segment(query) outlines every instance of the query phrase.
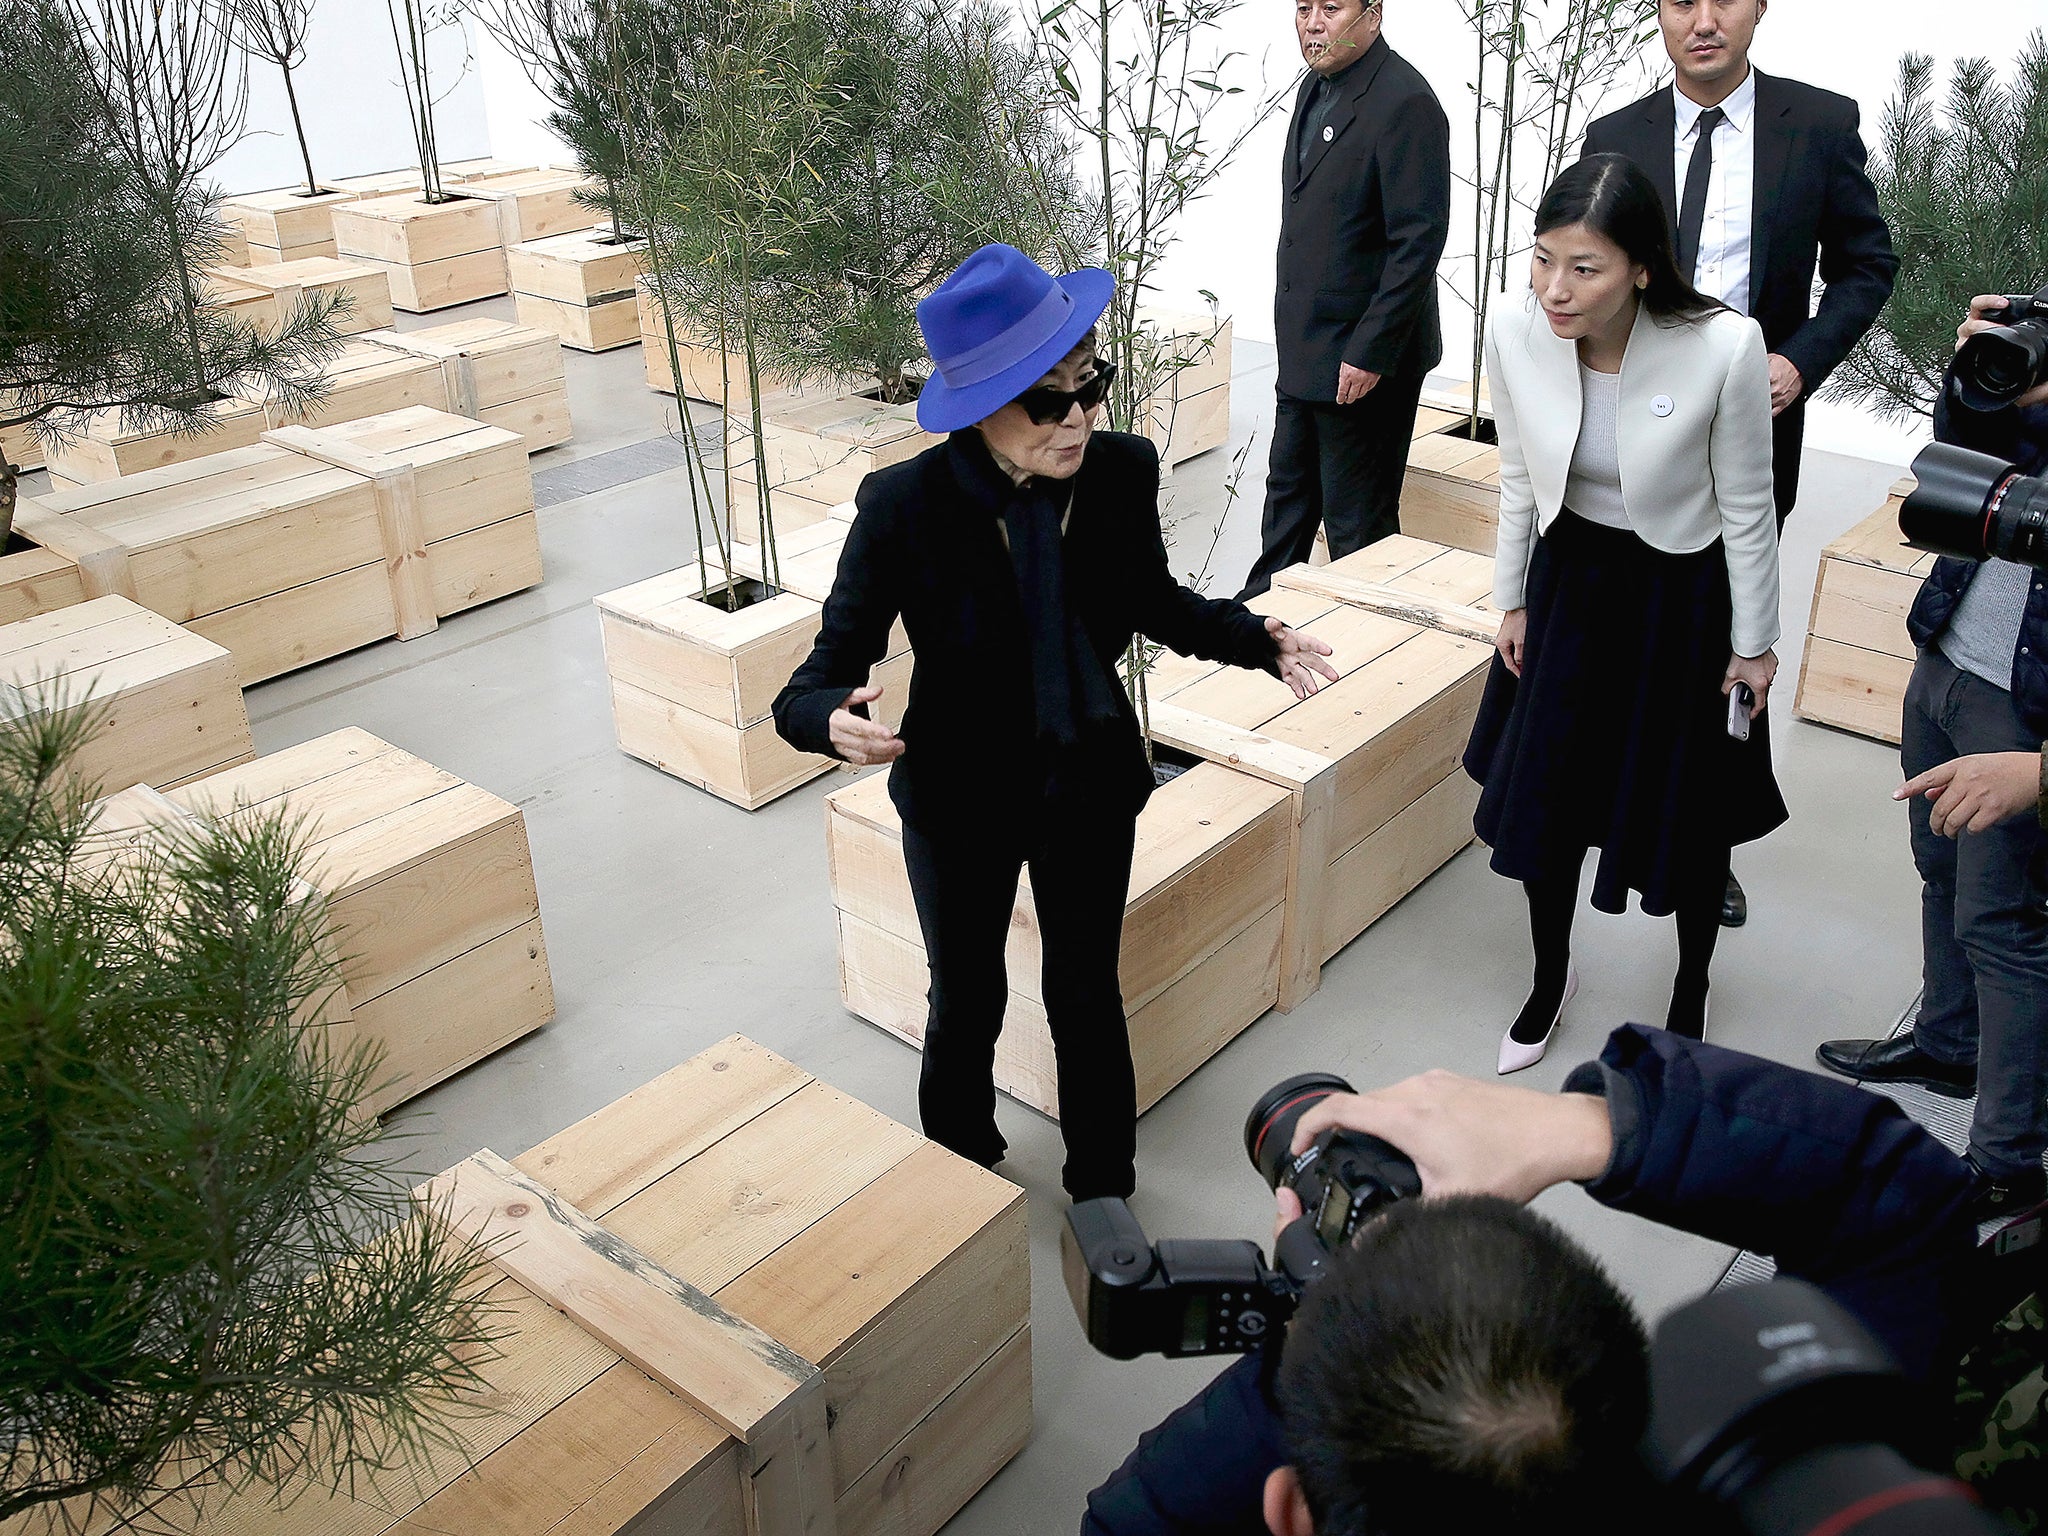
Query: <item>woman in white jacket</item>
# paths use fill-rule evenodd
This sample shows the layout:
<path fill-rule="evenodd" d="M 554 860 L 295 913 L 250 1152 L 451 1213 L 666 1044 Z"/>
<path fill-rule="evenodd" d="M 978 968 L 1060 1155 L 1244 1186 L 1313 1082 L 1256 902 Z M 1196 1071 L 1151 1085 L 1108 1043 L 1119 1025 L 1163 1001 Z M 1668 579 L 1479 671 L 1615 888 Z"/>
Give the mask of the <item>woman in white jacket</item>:
<path fill-rule="evenodd" d="M 1526 884 L 1535 956 L 1533 991 L 1500 1047 L 1503 1074 L 1541 1060 L 1576 985 L 1569 942 L 1584 855 L 1600 849 L 1593 905 L 1618 914 L 1633 889 L 1647 914 L 1677 914 L 1680 960 L 1666 1027 L 1703 1036 L 1709 975 L 1731 847 L 1761 837 L 1785 820 L 1762 718 L 1777 665 L 1778 551 L 1772 492 L 1770 387 L 1764 345 L 1757 324 L 1695 291 L 1676 270 L 1663 206 L 1648 176 L 1621 155 L 1598 155 L 1563 172 L 1537 209 L 1529 302 L 1497 309 L 1486 344 L 1502 465 L 1494 602 L 1504 612 L 1494 663 L 1464 762 L 1483 790 L 1474 822 L 1497 870 Z M 1740 741 L 1729 695 L 1743 685 L 1756 718 Z"/>

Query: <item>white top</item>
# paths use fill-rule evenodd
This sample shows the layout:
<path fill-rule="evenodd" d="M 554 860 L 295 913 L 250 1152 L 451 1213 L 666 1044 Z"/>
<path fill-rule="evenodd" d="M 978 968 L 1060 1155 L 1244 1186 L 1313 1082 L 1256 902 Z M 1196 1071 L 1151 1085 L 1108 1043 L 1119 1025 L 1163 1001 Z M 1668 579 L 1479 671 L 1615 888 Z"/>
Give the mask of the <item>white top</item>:
<path fill-rule="evenodd" d="M 1629 530 L 1631 526 L 1622 494 L 1618 431 L 1621 374 L 1598 372 L 1581 363 L 1582 419 L 1566 481 L 1564 503 L 1576 516 L 1614 529 Z"/>
<path fill-rule="evenodd" d="M 1750 313 L 1750 270 L 1756 126 L 1756 74 L 1752 67 L 1738 87 L 1719 105 L 1727 117 L 1714 132 L 1712 165 L 1694 272 L 1689 275 L 1698 289 L 1746 315 Z M 1674 189 L 1681 203 L 1703 109 L 1673 85 L 1675 106 Z"/>
<path fill-rule="evenodd" d="M 1653 548 L 1675 555 L 1700 551 L 1719 539 L 1725 544 L 1733 611 L 1730 650 L 1753 658 L 1779 636 L 1779 567 L 1773 485 L 1769 374 L 1762 336 L 1755 321 L 1721 309 L 1693 323 L 1662 324 L 1639 312 L 1629 337 L 1619 378 L 1615 442 L 1631 530 Z M 1500 445 L 1500 499 L 1493 604 L 1504 611 L 1521 607 L 1534 539 L 1560 515 L 1581 433 L 1584 397 L 1575 342 L 1556 336 L 1533 300 L 1495 304 L 1485 346 Z"/>

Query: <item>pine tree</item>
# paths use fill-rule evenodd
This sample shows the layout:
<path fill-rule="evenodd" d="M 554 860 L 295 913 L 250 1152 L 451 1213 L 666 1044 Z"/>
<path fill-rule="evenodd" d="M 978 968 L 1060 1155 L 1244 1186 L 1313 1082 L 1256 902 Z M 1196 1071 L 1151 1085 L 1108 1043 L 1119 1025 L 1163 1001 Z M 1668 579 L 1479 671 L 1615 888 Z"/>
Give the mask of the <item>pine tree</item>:
<path fill-rule="evenodd" d="M 1956 64 L 1942 112 L 1935 109 L 1933 60 L 1912 52 L 1900 60 L 1897 92 L 1883 112 L 1870 172 L 1901 263 L 1894 289 L 1876 324 L 1828 381 L 1825 397 L 1871 402 L 1885 416 L 1902 419 L 1930 414 L 1971 298 L 1982 293 L 2031 293 L 2048 283 L 2048 38 L 2036 31 L 2018 53 L 2012 83 L 2002 84 L 1989 60 L 1967 57 Z"/>
<path fill-rule="evenodd" d="M 64 0 L 0 0 L 0 137 L 0 426 L 37 425 L 52 436 L 73 429 L 91 412 L 118 407 L 125 426 L 154 431 L 204 431 L 214 402 L 231 392 L 265 391 L 283 410 L 302 410 L 322 393 L 320 367 L 338 342 L 336 300 L 306 300 L 271 333 L 230 315 L 208 298 L 203 269 L 225 238 L 207 188 L 186 177 L 167 195 L 140 176 L 111 115 L 113 98 Z M 20 470 L 0 451 L 0 540 L 12 526 Z"/>
<path fill-rule="evenodd" d="M 364 1043 L 336 1052 L 315 1020 L 339 983 L 322 905 L 304 881 L 305 837 L 281 818 L 252 815 L 116 838 L 63 768 L 102 712 L 90 707 L 0 723 L 0 1423 L 0 1520 L 36 1508 L 61 1521 L 151 1525 L 188 1489 L 328 1481 L 419 1453 L 474 1372 L 492 1327 L 467 1294 L 477 1250 L 415 1206 L 359 1104 L 381 1069 Z"/>

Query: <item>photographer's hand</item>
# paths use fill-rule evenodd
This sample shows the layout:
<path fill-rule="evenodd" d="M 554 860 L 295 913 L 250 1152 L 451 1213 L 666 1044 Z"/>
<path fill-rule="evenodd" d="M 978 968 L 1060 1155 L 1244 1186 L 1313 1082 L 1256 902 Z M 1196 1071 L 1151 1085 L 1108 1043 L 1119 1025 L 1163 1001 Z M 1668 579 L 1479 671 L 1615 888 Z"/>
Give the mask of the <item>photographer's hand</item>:
<path fill-rule="evenodd" d="M 1970 302 L 1970 317 L 1959 327 L 1956 346 L 1959 351 L 1966 340 L 1983 331 L 1994 328 L 1994 323 L 1987 318 L 1989 314 L 2004 309 L 2006 302 L 2004 295 L 1976 295 Z M 2020 396 L 2014 403 L 2018 408 L 2048 404 L 2048 384 L 2044 384 Z"/>
<path fill-rule="evenodd" d="M 1595 1179 L 1608 1168 L 1614 1137 L 1605 1099 L 1575 1092 L 1558 1094 L 1469 1079 L 1439 1068 L 1370 1094 L 1332 1095 L 1307 1110 L 1297 1127 L 1291 1148 L 1298 1153 L 1325 1130 L 1340 1127 L 1380 1136 L 1416 1163 L 1425 1197 L 1462 1193 L 1492 1194 L 1524 1203 L 1555 1183 Z"/>
<path fill-rule="evenodd" d="M 1950 760 L 1912 778 L 1895 791 L 1893 799 L 1904 801 L 1923 795 L 1930 800 L 1930 828 L 1936 835 L 1956 838 L 1963 830 L 1978 834 L 2001 822 L 2034 810 L 2040 795 L 2042 756 L 2031 751 L 1976 754 Z"/>

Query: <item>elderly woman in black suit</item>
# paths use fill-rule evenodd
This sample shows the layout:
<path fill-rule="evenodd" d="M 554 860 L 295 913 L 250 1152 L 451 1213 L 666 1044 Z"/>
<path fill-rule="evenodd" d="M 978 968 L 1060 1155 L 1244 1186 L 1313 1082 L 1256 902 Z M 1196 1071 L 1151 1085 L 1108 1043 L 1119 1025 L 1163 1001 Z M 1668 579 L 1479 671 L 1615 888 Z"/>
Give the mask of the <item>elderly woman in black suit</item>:
<path fill-rule="evenodd" d="M 1044 955 L 1043 994 L 1055 1048 L 1068 1194 L 1077 1199 L 1129 1195 L 1135 1186 L 1135 1085 L 1117 969 L 1136 818 L 1154 786 L 1134 712 L 1117 675 L 1117 661 L 1136 632 L 1183 653 L 1271 672 L 1304 697 L 1330 677 L 1329 647 L 1235 602 L 1203 599 L 1170 576 L 1158 520 L 1159 460 L 1149 441 L 1092 427 L 1114 371 L 1095 356 L 1094 327 L 1114 291 L 1111 274 L 1090 268 L 1056 279 L 1010 246 L 981 249 L 918 307 L 935 374 L 918 399 L 919 422 L 946 442 L 866 478 L 814 649 L 774 703 L 778 732 L 793 745 L 861 765 L 886 763 L 931 975 L 919 1101 L 926 1135 L 989 1167 L 1007 1150 L 995 1118 L 993 1058 L 1008 999 L 1004 947 L 1021 867 L 1029 863 Z M 881 691 L 866 682 L 900 614 L 918 660 L 900 733 L 868 717 Z"/>

